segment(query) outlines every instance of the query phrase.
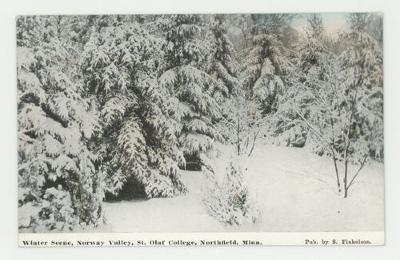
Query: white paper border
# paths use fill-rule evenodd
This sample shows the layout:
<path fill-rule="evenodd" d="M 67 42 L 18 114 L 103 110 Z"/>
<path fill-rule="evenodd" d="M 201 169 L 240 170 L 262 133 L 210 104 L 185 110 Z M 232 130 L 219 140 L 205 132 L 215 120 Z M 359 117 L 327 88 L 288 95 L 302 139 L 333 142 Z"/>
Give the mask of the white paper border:
<path fill-rule="evenodd" d="M 144 247 L 153 247 L 176 246 L 182 247 L 193 246 L 215 246 L 222 247 L 226 246 L 230 247 L 235 246 L 271 246 L 294 245 L 319 246 L 369 246 L 384 245 L 384 232 L 240 232 L 210 233 L 205 233 L 39 233 L 20 233 L 18 242 L 20 247 Z"/>

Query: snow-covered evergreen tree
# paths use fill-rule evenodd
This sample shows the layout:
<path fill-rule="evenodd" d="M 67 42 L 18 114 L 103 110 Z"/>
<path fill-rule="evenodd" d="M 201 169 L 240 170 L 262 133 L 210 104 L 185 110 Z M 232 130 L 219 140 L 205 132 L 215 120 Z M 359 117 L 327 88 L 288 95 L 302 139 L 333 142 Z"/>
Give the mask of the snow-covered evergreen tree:
<path fill-rule="evenodd" d="M 284 88 L 284 77 L 289 63 L 287 50 L 281 40 L 282 31 L 286 28 L 292 16 L 285 14 L 273 14 L 263 15 L 252 15 L 253 25 L 252 31 L 253 35 L 253 40 L 252 45 L 247 52 L 243 64 L 244 71 L 242 73 L 243 85 L 247 92 L 248 99 L 252 100 L 258 104 L 258 110 L 253 113 L 260 113 L 264 116 L 272 113 L 276 111 L 280 94 Z"/>
<path fill-rule="evenodd" d="M 170 111 L 174 110 L 173 98 L 165 87 L 157 82 L 161 67 L 161 62 L 163 55 L 159 39 L 149 34 L 145 29 L 135 22 L 131 22 L 103 28 L 99 33 L 94 33 L 90 41 L 86 44 L 81 63 L 85 77 L 85 85 L 88 95 L 94 98 L 100 112 L 100 121 L 103 132 L 99 137 L 101 148 L 99 152 L 101 156 L 101 170 L 106 172 L 106 190 L 116 195 L 129 178 L 134 178 L 144 185 L 147 197 L 165 197 L 175 195 L 185 190 L 179 178 L 178 164 L 184 162 L 183 157 L 177 147 L 176 131 L 177 125 L 169 116 Z"/>
<path fill-rule="evenodd" d="M 210 42 L 200 37 L 205 35 L 201 15 L 181 15 L 165 15 L 159 18 L 158 22 L 165 38 L 163 48 L 165 51 L 165 70 L 159 78 L 159 82 L 162 87 L 168 90 L 169 94 L 174 98 L 175 106 L 170 112 L 169 116 L 175 120 L 179 126 L 176 130 L 180 149 L 189 163 L 193 160 L 199 160 L 201 154 L 206 152 L 211 149 L 215 140 L 220 140 L 221 138 L 214 124 L 221 116 L 221 111 L 216 92 L 226 89 L 226 93 L 229 89 L 208 73 L 210 67 L 211 49 Z"/>
<path fill-rule="evenodd" d="M 238 75 L 240 68 L 240 66 L 236 58 L 236 52 L 233 45 L 228 37 L 226 19 L 225 15 L 216 15 L 212 18 L 210 29 L 211 33 L 210 37 L 212 53 L 211 62 L 209 73 L 211 77 L 216 78 L 220 83 L 216 86 L 222 87 L 222 89 L 214 89 L 215 93 L 213 95 L 219 103 L 223 103 L 223 98 L 229 98 L 230 96 L 238 91 L 239 85 Z"/>
<path fill-rule="evenodd" d="M 253 202 L 250 198 L 249 193 L 244 176 L 244 169 L 236 159 L 234 162 L 230 162 L 226 167 L 224 173 L 217 173 L 212 170 L 208 171 L 208 179 L 207 188 L 204 194 L 203 202 L 209 213 L 212 216 L 224 224 L 232 226 L 241 225 L 248 223 L 255 223 L 260 214 Z"/>
<path fill-rule="evenodd" d="M 218 120 L 217 127 L 225 142 L 232 143 L 237 143 L 237 133 L 234 131 L 237 130 L 237 117 L 240 112 L 244 110 L 243 102 L 239 102 L 239 100 L 243 101 L 243 95 L 244 93 L 241 88 L 239 76 L 240 70 L 240 65 L 237 59 L 236 51 L 227 34 L 227 19 L 226 15 L 215 15 L 212 18 L 209 30 L 209 36 L 213 52 L 210 61 L 211 66 L 208 72 L 212 78 L 215 78 L 218 82 L 218 88 L 214 90 L 213 96 L 221 107 L 222 117 Z M 242 112 L 240 116 L 244 116 Z"/>
<path fill-rule="evenodd" d="M 77 226 L 98 225 L 102 215 L 101 204 L 103 193 L 101 186 L 102 176 L 95 170 L 93 162 L 97 158 L 87 146 L 87 142 L 99 129 L 96 119 L 97 115 L 89 100 L 82 98 L 81 91 L 82 83 L 76 70 L 77 58 L 78 54 L 72 45 L 68 44 L 68 32 L 65 26 L 64 17 L 54 16 L 27 16 L 17 18 L 17 62 L 18 96 L 18 174 L 20 214 L 25 215 L 25 222 L 20 228 L 26 228 L 36 231 L 54 230 L 61 231 L 71 230 Z M 60 204 L 57 200 L 59 196 L 57 194 L 61 195 L 64 202 Z"/>

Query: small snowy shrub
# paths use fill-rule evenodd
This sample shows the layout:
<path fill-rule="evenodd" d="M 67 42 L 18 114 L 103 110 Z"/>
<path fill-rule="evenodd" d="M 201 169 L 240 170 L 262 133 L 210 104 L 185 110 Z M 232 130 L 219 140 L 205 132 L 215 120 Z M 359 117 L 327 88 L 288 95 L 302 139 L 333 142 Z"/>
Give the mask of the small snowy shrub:
<path fill-rule="evenodd" d="M 241 225 L 245 223 L 255 223 L 257 218 L 258 212 L 250 202 L 248 190 L 244 182 L 243 174 L 242 170 L 237 163 L 231 162 L 226 168 L 222 178 L 218 178 L 217 174 L 210 167 L 206 167 L 206 174 L 207 172 L 209 182 L 207 186 L 207 189 L 203 198 L 203 202 L 211 216 L 215 217 L 219 221 L 228 225 Z"/>
<path fill-rule="evenodd" d="M 39 213 L 39 220 L 40 224 L 46 227 L 46 230 L 51 230 L 64 231 L 71 230 L 77 223 L 71 203 L 71 198 L 69 193 L 60 189 L 58 190 L 54 188 L 48 188 L 43 197 L 44 198 L 42 207 Z"/>
<path fill-rule="evenodd" d="M 62 231 L 71 231 L 79 224 L 72 208 L 71 198 L 69 193 L 61 189 L 50 188 L 45 191 L 42 199 L 31 201 L 25 204 L 19 208 L 19 226 L 20 230 L 31 230 L 35 232 Z"/>

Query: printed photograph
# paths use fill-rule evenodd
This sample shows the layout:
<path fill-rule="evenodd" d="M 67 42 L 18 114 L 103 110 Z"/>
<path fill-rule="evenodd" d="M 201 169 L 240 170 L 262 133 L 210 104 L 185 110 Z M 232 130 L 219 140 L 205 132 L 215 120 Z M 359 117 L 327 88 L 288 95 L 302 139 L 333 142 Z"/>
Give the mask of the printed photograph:
<path fill-rule="evenodd" d="M 18 157 L 18 233 L 120 233 L 263 232 L 384 232 L 383 38 L 383 15 L 379 13 L 271 13 L 267 14 L 164 14 L 130 15 L 28 15 L 16 17 Z"/>

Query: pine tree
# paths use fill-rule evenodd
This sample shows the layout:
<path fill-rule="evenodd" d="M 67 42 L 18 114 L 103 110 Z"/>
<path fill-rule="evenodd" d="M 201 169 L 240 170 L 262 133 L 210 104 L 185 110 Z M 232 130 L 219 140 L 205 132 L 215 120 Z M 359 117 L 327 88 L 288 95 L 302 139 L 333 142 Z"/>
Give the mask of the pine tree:
<path fill-rule="evenodd" d="M 236 52 L 233 45 L 227 35 L 226 15 L 215 15 L 211 23 L 210 30 L 211 48 L 213 51 L 211 59 L 211 67 L 208 73 L 220 83 L 216 86 L 220 86 L 224 88 L 215 90 L 213 91 L 218 92 L 213 95 L 219 103 L 222 103 L 224 98 L 228 99 L 231 95 L 236 93 L 239 86 L 238 74 L 240 69 L 240 65 L 236 59 Z"/>
<path fill-rule="evenodd" d="M 235 49 L 227 34 L 227 17 L 224 15 L 215 15 L 212 18 L 208 34 L 211 44 L 212 54 L 210 61 L 210 68 L 208 72 L 212 78 L 216 79 L 219 84 L 212 94 L 220 106 L 222 115 L 216 125 L 225 142 L 232 143 L 236 143 L 237 139 L 237 135 L 233 129 L 237 129 L 236 124 L 239 106 L 238 101 L 243 94 L 241 90 L 239 75 L 240 71 L 240 65 L 237 60 Z"/>
<path fill-rule="evenodd" d="M 86 226 L 98 225 L 102 217 L 101 202 L 103 194 L 101 187 L 102 175 L 95 171 L 93 163 L 96 157 L 86 144 L 98 128 L 96 120 L 97 114 L 91 105 L 89 100 L 82 98 L 81 91 L 82 83 L 75 70 L 77 62 L 77 54 L 74 46 L 69 45 L 68 38 L 69 32 L 65 25 L 64 17 L 54 16 L 27 16 L 17 18 L 17 62 L 18 96 L 18 169 L 19 201 L 20 211 L 25 220 L 19 228 L 28 228 L 34 231 L 56 230 L 61 231 L 75 229 L 77 225 Z"/>
<path fill-rule="evenodd" d="M 183 158 L 177 147 L 177 140 L 175 134 L 176 123 L 168 117 L 173 107 L 173 100 L 166 89 L 157 81 L 161 67 L 162 53 L 159 39 L 149 34 L 143 27 L 133 21 L 103 28 L 100 32 L 94 34 L 85 47 L 82 60 L 83 73 L 85 77 L 85 85 L 88 95 L 94 97 L 95 101 L 100 112 L 102 134 L 98 136 L 101 146 L 99 151 L 101 159 L 99 163 L 101 170 L 106 173 L 106 190 L 117 195 L 129 178 L 133 178 L 143 184 L 147 197 L 164 197 L 176 195 L 185 190 L 179 178 L 178 164 L 183 162 Z"/>
<path fill-rule="evenodd" d="M 167 15 L 159 18 L 158 22 L 165 38 L 164 46 L 165 54 L 165 70 L 159 78 L 159 84 L 169 91 L 170 95 L 175 98 L 175 109 L 168 115 L 176 121 L 179 127 L 176 132 L 179 142 L 179 148 L 183 152 L 188 164 L 192 161 L 199 161 L 200 155 L 211 149 L 215 140 L 222 140 L 214 124 L 222 116 L 215 92 L 226 88 L 217 80 L 207 73 L 210 66 L 210 58 L 211 54 L 210 43 L 206 40 L 200 38 L 204 32 L 201 15 Z"/>
<path fill-rule="evenodd" d="M 253 37 L 253 41 L 252 45 L 247 52 L 244 62 L 242 75 L 244 88 L 247 90 L 248 99 L 258 104 L 258 110 L 253 113 L 260 113 L 264 116 L 274 113 L 277 108 L 279 97 L 285 87 L 284 78 L 289 63 L 287 50 L 281 40 L 283 29 L 287 27 L 292 16 L 284 14 L 269 14 L 267 15 L 252 15 L 253 24 L 252 29 Z"/>

